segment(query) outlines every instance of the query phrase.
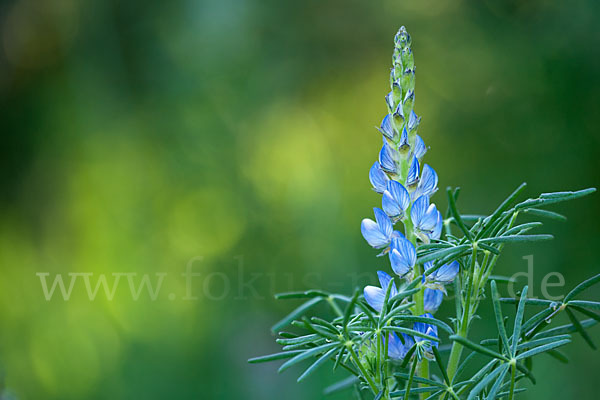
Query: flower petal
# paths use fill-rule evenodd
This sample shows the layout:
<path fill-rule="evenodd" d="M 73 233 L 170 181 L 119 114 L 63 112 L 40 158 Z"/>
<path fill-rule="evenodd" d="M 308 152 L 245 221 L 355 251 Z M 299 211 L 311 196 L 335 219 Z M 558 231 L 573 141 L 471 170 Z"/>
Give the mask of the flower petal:
<path fill-rule="evenodd" d="M 372 185 L 374 189 L 377 193 L 383 193 L 387 188 L 387 184 L 389 179 L 385 172 L 381 168 L 380 164 L 377 160 L 371 168 L 369 172 L 369 178 Z"/>
<path fill-rule="evenodd" d="M 364 289 L 364 297 L 367 303 L 374 309 L 380 313 L 385 297 L 385 292 L 380 288 L 373 286 L 366 286 Z"/>
<path fill-rule="evenodd" d="M 427 148 L 422 138 L 418 135 L 416 135 L 415 140 L 413 154 L 419 159 L 420 159 L 424 156 L 427 151 Z"/>
<path fill-rule="evenodd" d="M 425 288 L 424 293 L 424 310 L 433 313 L 437 311 L 442 302 L 443 298 L 443 291 L 435 289 Z"/>
<path fill-rule="evenodd" d="M 386 246 L 389 244 L 389 240 L 387 236 L 383 233 L 381 231 L 378 224 L 374 221 L 370 219 L 363 219 L 361 223 L 361 232 L 366 241 L 373 247 L 378 249 Z"/>
<path fill-rule="evenodd" d="M 419 163 L 417 157 L 413 156 L 411 162 L 409 169 L 408 174 L 406 181 L 406 185 L 409 187 L 413 186 L 417 184 L 419 179 L 419 170 L 420 168 Z"/>
<path fill-rule="evenodd" d="M 452 282 L 457 275 L 460 269 L 460 265 L 458 261 L 454 261 L 448 264 L 445 264 L 434 272 L 429 278 L 435 282 L 444 283 L 448 283 Z"/>
<path fill-rule="evenodd" d="M 380 230 L 388 239 L 388 244 L 391 239 L 393 232 L 393 223 L 384 211 L 378 208 L 374 208 L 374 212 L 376 220 Z"/>
<path fill-rule="evenodd" d="M 380 126 L 379 131 L 386 137 L 393 141 L 397 139 L 398 134 L 393 127 L 391 121 L 391 115 L 387 114 L 383 119 Z"/>
<path fill-rule="evenodd" d="M 379 162 L 382 170 L 387 172 L 397 174 L 397 166 L 394 160 L 395 156 L 394 156 L 393 152 L 396 152 L 385 142 L 379 154 Z"/>

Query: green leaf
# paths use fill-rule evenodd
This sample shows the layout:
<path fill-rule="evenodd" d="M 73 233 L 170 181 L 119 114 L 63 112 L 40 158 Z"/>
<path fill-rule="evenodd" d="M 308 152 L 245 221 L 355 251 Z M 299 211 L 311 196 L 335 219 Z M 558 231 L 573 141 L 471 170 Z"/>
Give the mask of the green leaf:
<path fill-rule="evenodd" d="M 324 395 L 329 395 L 343 390 L 352 387 L 357 381 L 358 383 L 358 378 L 354 376 L 349 376 L 348 378 L 344 379 L 333 384 L 329 386 L 324 389 Z"/>
<path fill-rule="evenodd" d="M 599 282 L 600 282 L 600 274 L 590 278 L 583 282 L 578 285 L 566 295 L 563 301 L 565 303 L 569 302 L 572 299 L 580 293 L 589 287 Z"/>
<path fill-rule="evenodd" d="M 490 231 L 495 221 L 501 216 L 504 211 L 506 211 L 521 193 L 527 185 L 526 183 L 522 183 L 512 194 L 508 196 L 492 214 L 484 220 L 484 229 L 477 235 L 476 240 L 482 237 Z"/>
<path fill-rule="evenodd" d="M 399 293 L 394 296 L 390 299 L 390 302 L 393 302 L 401 300 L 412 295 L 421 291 L 421 288 L 412 288 L 414 289 L 407 290 Z"/>
<path fill-rule="evenodd" d="M 581 325 L 581 324 L 570 309 L 566 307 L 565 311 L 566 310 L 568 316 L 572 323 L 575 328 L 592 349 L 597 350 L 596 346 L 589 335 Z"/>
<path fill-rule="evenodd" d="M 493 381 L 501 374 L 503 370 L 506 371 L 506 367 L 509 365 L 505 365 L 497 368 L 482 379 L 470 392 L 467 400 L 473 400 L 477 399 L 482 390 L 486 387 Z"/>
<path fill-rule="evenodd" d="M 509 229 L 503 233 L 503 236 L 506 236 L 514 234 L 519 234 L 528 231 L 532 229 L 544 225 L 540 222 L 528 222 L 530 223 L 526 223 L 515 226 L 514 227 Z"/>
<path fill-rule="evenodd" d="M 346 329 L 355 304 L 360 293 L 358 289 L 356 289 L 350 301 L 347 305 L 344 315 L 342 326 Z"/>
<path fill-rule="evenodd" d="M 466 347 L 470 348 L 470 349 L 480 353 L 488 356 L 494 358 L 501 360 L 508 361 L 507 357 L 482 346 L 471 341 L 458 335 L 453 335 L 448 338 L 451 340 L 459 343 Z"/>
<path fill-rule="evenodd" d="M 520 351 L 528 349 L 546 344 L 568 339 L 570 340 L 570 335 L 559 335 L 555 336 L 528 341 L 518 345 L 517 349 L 520 353 Z"/>
<path fill-rule="evenodd" d="M 555 350 L 551 350 L 547 351 L 547 354 L 558 360 L 560 362 L 565 364 L 569 363 L 569 361 L 568 357 L 558 350 L 554 349 Z"/>
<path fill-rule="evenodd" d="M 275 299 L 292 299 L 305 298 L 324 297 L 328 297 L 329 293 L 317 290 L 310 290 L 308 291 L 299 291 L 279 293 L 275 295 Z"/>
<path fill-rule="evenodd" d="M 562 221 L 566 221 L 567 219 L 566 217 L 558 213 L 546 210 L 538 209 L 534 208 L 530 208 L 523 211 L 525 213 L 530 214 L 535 216 L 544 217 L 556 220 Z"/>
<path fill-rule="evenodd" d="M 432 348 L 435 358 L 437 364 L 442 374 L 444 381 L 448 386 L 451 383 L 447 373 L 446 368 L 443 363 L 440 353 L 436 346 L 432 346 Z"/>
<path fill-rule="evenodd" d="M 442 321 L 438 320 L 439 319 L 418 316 L 408 315 L 401 315 L 396 317 L 396 320 L 404 321 L 417 322 L 421 322 L 429 324 L 434 325 L 445 331 L 451 335 L 455 334 L 450 326 Z"/>
<path fill-rule="evenodd" d="M 440 342 L 440 339 L 436 337 L 425 334 L 408 328 L 391 326 L 389 326 L 382 328 L 383 331 L 387 331 L 405 333 L 409 335 L 420 337 L 429 340 L 437 342 Z"/>
<path fill-rule="evenodd" d="M 472 245 L 466 244 L 459 245 L 449 248 L 439 250 L 429 253 L 426 255 L 418 258 L 417 261 L 418 264 L 422 264 L 426 262 L 436 260 L 440 258 L 448 256 L 459 257 L 459 255 L 470 249 Z"/>
<path fill-rule="evenodd" d="M 305 313 L 309 309 L 317 304 L 322 301 L 322 297 L 316 297 L 311 299 L 304 303 L 300 306 L 295 309 L 289 314 L 277 323 L 270 329 L 275 332 L 286 326 L 299 316 Z"/>
<path fill-rule="evenodd" d="M 413 381 L 419 383 L 427 384 L 431 386 L 437 386 L 441 388 L 445 388 L 446 387 L 444 384 L 428 379 L 421 377 L 415 375 L 413 378 Z M 395 376 L 402 379 L 407 380 L 410 378 L 410 375 L 405 373 L 394 373 L 394 377 Z M 436 347 L 431 347 L 434 348 Z"/>
<path fill-rule="evenodd" d="M 587 301 L 577 300 L 572 300 L 568 302 L 568 305 L 579 306 L 579 307 L 586 308 L 594 310 L 599 310 L 600 312 L 600 302 Z"/>
<path fill-rule="evenodd" d="M 567 325 L 565 325 L 550 329 L 546 331 L 541 332 L 535 335 L 534 338 L 541 338 L 551 336 L 555 336 L 559 334 L 576 332 L 577 330 L 572 323 Z M 592 318 L 587 320 L 579 321 L 581 326 L 584 328 L 588 328 L 597 324 L 598 322 Z"/>
<path fill-rule="evenodd" d="M 410 391 L 411 394 L 428 393 L 437 392 L 441 393 L 440 388 L 436 386 L 437 387 L 425 387 L 411 388 Z M 390 393 L 390 397 L 394 398 L 401 397 L 406 394 L 406 390 L 397 390 L 399 391 L 394 391 Z"/>
<path fill-rule="evenodd" d="M 459 227 L 465 236 L 469 241 L 472 241 L 471 233 L 464 224 L 462 220 L 461 216 L 457 209 L 456 204 L 455 198 L 450 187 L 447 188 L 448 205 L 452 216 L 455 222 Z"/>
<path fill-rule="evenodd" d="M 525 358 L 531 357 L 540 353 L 548 351 L 564 345 L 569 343 L 572 341 L 569 339 L 564 339 L 554 342 L 540 346 L 524 352 L 520 354 L 516 357 L 518 361 Z"/>
<path fill-rule="evenodd" d="M 576 310 L 581 313 L 588 317 L 589 317 L 599 322 L 600 322 L 600 315 L 597 314 L 584 308 L 582 308 L 576 305 L 572 305 L 572 303 L 569 303 L 569 307 Z"/>
<path fill-rule="evenodd" d="M 496 380 L 492 387 L 488 393 L 487 399 L 495 399 L 498 392 L 502 385 L 504 381 L 504 378 L 510 368 L 510 365 L 504 365 L 498 368 L 503 370 L 502 371 Z"/>
<path fill-rule="evenodd" d="M 543 324 L 547 324 L 549 323 L 545 320 L 555 311 L 551 308 L 546 308 L 539 312 L 533 316 L 523 324 L 522 329 L 523 331 L 527 332 L 526 335 L 527 339 L 531 338 L 536 333 L 544 327 Z"/>
<path fill-rule="evenodd" d="M 503 344 L 505 351 L 508 352 L 510 347 L 509 346 L 508 338 L 504 324 L 504 321 L 499 300 L 499 294 L 497 289 L 496 282 L 492 280 L 491 283 L 491 291 L 493 307 L 497 328 L 499 334 Z"/>
<path fill-rule="evenodd" d="M 526 299 L 525 302 L 528 306 L 529 305 L 550 306 L 551 305 L 555 303 L 555 302 L 549 300 L 541 299 Z M 520 300 L 521 299 L 513 298 L 500 298 L 499 301 L 503 303 L 510 304 L 517 304 Z"/>
<path fill-rule="evenodd" d="M 480 239 L 480 243 L 504 243 L 525 242 L 536 241 L 549 240 L 553 239 L 553 235 L 547 234 L 533 234 L 531 235 L 511 235 L 501 236 L 489 238 Z"/>
<path fill-rule="evenodd" d="M 520 338 L 522 321 L 524 313 L 525 305 L 525 301 L 527 297 L 528 286 L 525 286 L 522 291 L 521 295 L 521 299 L 519 303 L 517 313 L 515 317 L 514 327 L 513 332 L 512 341 L 511 354 L 514 356 Z"/>
<path fill-rule="evenodd" d="M 483 249 L 488 251 L 496 255 L 498 255 L 500 254 L 500 250 L 496 248 L 485 243 L 482 243 L 478 242 L 478 246 Z"/>
<path fill-rule="evenodd" d="M 303 352 L 297 355 L 283 364 L 279 369 L 278 372 L 281 372 L 285 370 L 299 362 L 311 357 L 315 356 L 329 350 L 334 347 L 341 344 L 337 342 L 335 343 L 328 343 L 311 349 Z"/>
<path fill-rule="evenodd" d="M 504 284 L 515 283 L 517 279 L 510 277 L 495 275 L 490 275 L 488 279 L 496 281 L 498 283 L 502 283 Z M 501 297 L 500 301 L 503 302 L 503 300 Z"/>
<path fill-rule="evenodd" d="M 297 383 L 302 381 L 311 374 L 321 365 L 330 358 L 332 354 L 336 352 L 339 349 L 335 348 L 333 348 L 324 354 L 315 361 L 310 367 L 306 369 L 302 375 L 297 379 Z"/>
<path fill-rule="evenodd" d="M 283 359 L 290 358 L 298 354 L 303 352 L 305 350 L 297 350 L 293 351 L 290 351 L 277 353 L 269 355 L 261 356 L 248 359 L 248 363 L 254 364 L 259 363 L 268 362 Z"/>

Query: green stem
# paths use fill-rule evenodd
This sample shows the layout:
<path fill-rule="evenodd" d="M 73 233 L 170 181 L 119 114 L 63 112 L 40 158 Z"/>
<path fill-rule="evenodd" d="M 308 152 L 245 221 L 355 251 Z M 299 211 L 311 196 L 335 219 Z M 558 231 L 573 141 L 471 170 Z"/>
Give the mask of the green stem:
<path fill-rule="evenodd" d="M 476 264 L 477 252 L 477 245 L 474 243 L 470 270 L 468 278 L 467 289 L 465 295 L 465 302 L 462 311 L 462 315 L 458 335 L 464 338 L 467 338 L 469 322 L 472 316 L 471 311 L 472 290 Z M 463 346 L 457 342 L 453 342 L 450 357 L 448 362 L 447 373 L 450 380 L 454 378 L 460 359 L 462 352 Z"/>
<path fill-rule="evenodd" d="M 509 396 L 509 400 L 513 400 L 514 396 L 514 392 L 516 379 L 516 364 L 514 363 L 512 363 L 511 368 L 511 382 Z"/>
<path fill-rule="evenodd" d="M 376 363 L 375 382 L 379 382 L 383 387 L 383 379 L 384 381 L 383 375 L 382 377 L 380 373 L 381 367 L 381 351 L 382 351 L 381 347 L 381 342 L 382 342 L 381 338 L 383 337 L 381 332 L 378 327 L 378 331 L 376 333 Z"/>

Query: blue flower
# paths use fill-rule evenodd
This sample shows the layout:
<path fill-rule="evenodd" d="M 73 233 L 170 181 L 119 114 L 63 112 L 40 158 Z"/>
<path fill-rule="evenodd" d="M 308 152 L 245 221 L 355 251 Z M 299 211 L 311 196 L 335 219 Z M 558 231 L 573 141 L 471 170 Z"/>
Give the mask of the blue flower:
<path fill-rule="evenodd" d="M 414 339 L 410 336 L 406 334 L 402 333 L 402 339 L 404 340 L 404 344 L 397 334 L 392 332 L 388 337 L 388 355 L 390 358 L 400 360 L 404 358 L 410 349 L 414 344 Z"/>
<path fill-rule="evenodd" d="M 441 304 L 443 299 L 443 291 L 436 289 L 425 288 L 424 293 L 424 310 L 431 313 L 435 313 Z"/>
<path fill-rule="evenodd" d="M 389 257 L 392 269 L 395 273 L 401 277 L 404 277 L 412 271 L 415 265 L 417 257 L 415 247 L 409 240 L 404 237 L 398 237 L 393 239 L 390 248 Z"/>
<path fill-rule="evenodd" d="M 387 189 L 388 182 L 390 181 L 387 175 L 381 168 L 380 164 L 377 160 L 371 168 L 369 172 L 369 178 L 374 190 L 378 193 L 384 193 Z"/>
<path fill-rule="evenodd" d="M 428 196 L 424 195 L 416 199 L 411 209 L 411 219 L 414 225 L 414 232 L 424 243 L 429 243 L 431 239 L 438 239 L 441 232 L 441 215 L 434 204 L 430 204 Z"/>
<path fill-rule="evenodd" d="M 378 312 L 381 312 L 386 292 L 390 283 L 392 284 L 390 291 L 389 299 L 398 294 L 398 292 L 394 283 L 391 276 L 386 273 L 382 271 L 377 272 L 381 287 L 369 286 L 364 287 L 364 297 L 367 303 L 374 309 Z"/>
<path fill-rule="evenodd" d="M 393 94 L 393 92 L 391 91 L 385 96 L 385 100 L 389 111 L 392 112 L 394 111 Z M 391 73 L 393 74 L 393 67 Z"/>
<path fill-rule="evenodd" d="M 408 132 L 404 126 L 400 139 L 399 145 L 399 150 L 401 154 L 405 155 L 409 152 L 408 151 L 410 148 L 408 140 Z"/>
<path fill-rule="evenodd" d="M 418 185 L 416 189 L 412 194 L 412 198 L 415 199 L 421 196 L 430 196 L 437 191 L 438 179 L 437 174 L 434 169 L 427 164 L 423 166 L 421 177 L 419 181 Z"/>
<path fill-rule="evenodd" d="M 383 119 L 380 126 L 379 130 L 384 136 L 393 141 L 397 140 L 398 133 L 397 132 L 392 125 L 391 121 L 391 117 L 388 113 Z"/>
<path fill-rule="evenodd" d="M 419 172 L 420 168 L 419 163 L 417 158 L 413 155 L 409 169 L 406 181 L 406 185 L 410 188 L 415 186 L 418 183 L 419 179 Z"/>
<path fill-rule="evenodd" d="M 423 334 L 437 338 L 438 338 L 438 331 L 437 326 L 421 322 L 415 322 L 413 328 L 416 331 Z M 418 342 L 427 341 L 426 345 L 429 347 L 432 345 L 437 347 L 439 342 L 416 336 L 415 339 Z M 433 315 L 429 313 L 426 313 L 420 316 L 428 318 L 433 318 Z"/>
<path fill-rule="evenodd" d="M 366 241 L 374 248 L 379 249 L 388 246 L 390 243 L 394 234 L 392 221 L 390 219 L 385 213 L 384 211 L 378 208 L 374 208 L 374 211 L 376 222 L 370 219 L 363 219 L 361 225 L 361 232 Z"/>
<path fill-rule="evenodd" d="M 411 132 L 417 128 L 422 118 L 418 117 L 414 111 L 411 111 L 408 122 L 407 127 L 408 125 L 408 130 L 411 131 Z"/>
<path fill-rule="evenodd" d="M 413 152 L 414 156 L 420 159 L 424 156 L 427 151 L 427 148 L 422 138 L 418 135 L 416 135 L 415 140 Z"/>
<path fill-rule="evenodd" d="M 404 186 L 397 181 L 389 180 L 387 183 L 387 187 L 383 194 L 382 203 L 382 207 L 388 216 L 397 220 L 401 219 L 405 217 L 405 213 L 410 204 L 410 195 Z"/>
<path fill-rule="evenodd" d="M 399 160 L 400 156 L 397 151 L 393 149 L 387 142 L 385 142 L 381 149 L 379 155 L 379 162 L 381 167 L 383 171 L 388 172 L 393 174 L 397 174 L 398 167 L 395 161 Z"/>
<path fill-rule="evenodd" d="M 447 284 L 453 281 L 457 275 L 460 269 L 460 265 L 458 261 L 454 261 L 448 264 L 445 264 L 432 273 L 427 277 L 428 281 L 443 284 Z M 432 264 L 428 267 L 426 262 L 426 270 L 432 267 L 434 265 Z"/>

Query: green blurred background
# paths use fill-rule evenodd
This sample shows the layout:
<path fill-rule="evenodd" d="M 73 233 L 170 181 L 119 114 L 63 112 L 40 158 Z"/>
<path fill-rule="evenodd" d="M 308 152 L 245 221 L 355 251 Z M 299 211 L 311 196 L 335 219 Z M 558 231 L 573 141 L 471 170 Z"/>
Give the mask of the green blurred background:
<path fill-rule="evenodd" d="M 0 360 L 7 387 L 21 399 L 320 399 L 322 387 L 338 379 L 325 369 L 302 384 L 295 383 L 299 369 L 276 375 L 277 364 L 249 366 L 245 359 L 278 350 L 268 328 L 298 303 L 272 301 L 274 292 L 315 287 L 350 293 L 353 286 L 374 280 L 376 270 L 388 267 L 361 238 L 359 224 L 380 201 L 370 189 L 367 174 L 381 143 L 375 127 L 384 115 L 393 36 L 400 25 L 406 25 L 413 38 L 417 69 L 416 111 L 423 116 L 420 132 L 431 149 L 426 160 L 438 170 L 441 187 L 462 186 L 459 208 L 468 213 L 487 213 L 523 180 L 530 184 L 528 194 L 600 185 L 600 30 L 598 1 L 340 1 L 220 0 L 155 2 L 75 0 L 15 0 L 0 5 L 1 42 L 0 61 L 1 158 L 0 237 Z M 567 288 L 598 272 L 595 247 L 600 238 L 598 194 L 553 209 L 568 214 L 568 223 L 547 223 L 544 229 L 557 235 L 553 242 L 508 248 L 496 273 L 509 274 L 527 270 L 526 255 L 534 255 L 534 295 L 541 296 L 539 281 L 551 270 L 564 274 Z M 595 398 L 599 359 L 579 338 L 567 350 L 572 362 L 565 367 L 542 355 L 533 370 L 541 382 L 521 398 Z M 38 273 L 63 273 L 108 274 L 117 273 L 166 274 L 156 301 L 143 294 L 135 302 L 124 277 L 112 302 L 102 292 L 91 302 L 80 280 L 67 302 L 57 295 L 46 302 Z M 200 275 L 191 279 L 194 300 L 184 300 L 189 288 L 181 275 L 189 264 Z M 484 319 L 474 324 L 475 339 L 488 337 L 492 328 Z M 433 198 L 445 208 L 443 190 Z M 452 310 L 443 307 L 437 315 L 446 319 Z M 597 288 L 586 296 L 598 300 Z M 567 291 L 553 287 L 552 296 Z"/>

